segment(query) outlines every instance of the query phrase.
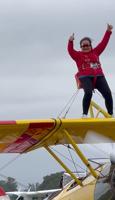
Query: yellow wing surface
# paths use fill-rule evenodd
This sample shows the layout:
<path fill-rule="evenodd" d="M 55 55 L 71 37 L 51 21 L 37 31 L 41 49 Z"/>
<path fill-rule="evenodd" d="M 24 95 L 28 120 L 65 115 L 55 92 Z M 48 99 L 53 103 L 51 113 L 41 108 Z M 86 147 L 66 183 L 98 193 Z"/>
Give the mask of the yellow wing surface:
<path fill-rule="evenodd" d="M 3 153 L 24 153 L 32 150 L 38 148 L 46 146 L 62 144 L 66 144 L 67 142 L 64 134 L 64 130 L 66 130 L 72 137 L 76 143 L 83 143 L 85 138 L 88 132 L 92 133 L 93 132 L 97 133 L 100 135 L 105 136 L 109 138 L 114 141 L 115 141 L 115 119 L 111 118 L 91 118 L 87 119 L 60 119 L 28 120 L 6 121 L 0 121 L 0 152 Z M 86 141 L 89 143 L 91 142 Z"/>

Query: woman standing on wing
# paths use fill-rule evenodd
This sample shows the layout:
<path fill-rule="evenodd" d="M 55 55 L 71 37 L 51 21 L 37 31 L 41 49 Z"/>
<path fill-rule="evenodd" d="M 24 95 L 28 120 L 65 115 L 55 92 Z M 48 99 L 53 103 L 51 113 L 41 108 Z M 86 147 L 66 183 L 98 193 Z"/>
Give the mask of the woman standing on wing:
<path fill-rule="evenodd" d="M 88 37 L 84 37 L 80 42 L 81 51 L 76 51 L 73 46 L 74 37 L 74 33 L 72 36 L 70 36 L 68 43 L 68 51 L 73 60 L 75 61 L 78 68 L 78 72 L 75 76 L 76 80 L 79 80 L 81 85 L 84 90 L 83 105 L 83 118 L 86 118 L 88 113 L 88 111 L 90 104 L 92 96 L 93 90 L 95 87 L 101 93 L 105 100 L 105 104 L 108 112 L 112 117 L 113 115 L 113 101 L 111 91 L 105 78 L 101 65 L 99 58 L 100 54 L 103 52 L 106 47 L 108 43 L 112 32 L 113 26 L 109 24 L 107 25 L 107 29 L 101 42 L 94 48 L 92 46 L 92 42 L 90 38 Z"/>

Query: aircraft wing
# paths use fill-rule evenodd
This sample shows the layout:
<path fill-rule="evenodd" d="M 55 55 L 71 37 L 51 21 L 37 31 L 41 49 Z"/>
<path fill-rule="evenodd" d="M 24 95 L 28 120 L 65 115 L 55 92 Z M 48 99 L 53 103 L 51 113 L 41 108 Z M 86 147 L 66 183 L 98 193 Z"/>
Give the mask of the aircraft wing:
<path fill-rule="evenodd" d="M 30 197 L 34 197 L 35 196 L 40 197 L 38 196 L 42 197 L 43 196 L 44 198 L 45 195 L 49 195 L 55 192 L 58 192 L 62 190 L 60 189 L 50 189 L 52 190 L 47 190 L 33 191 L 16 191 L 6 192 L 7 195 L 12 195 L 21 196 L 25 197 L 23 196 Z"/>
<path fill-rule="evenodd" d="M 46 146 L 62 144 L 66 144 L 67 142 L 64 131 L 66 130 L 74 139 L 75 142 L 79 144 L 84 143 L 84 139 L 87 143 L 90 143 L 90 141 L 85 139 L 88 133 L 93 134 L 91 133 L 96 133 L 101 136 L 106 137 L 108 137 L 111 141 L 115 141 L 115 119 L 113 118 L 91 118 L 87 119 L 60 119 L 28 120 L 6 121 L 0 121 L 0 153 L 23 153 L 42 147 Z M 96 143 L 96 141 L 93 142 Z"/>

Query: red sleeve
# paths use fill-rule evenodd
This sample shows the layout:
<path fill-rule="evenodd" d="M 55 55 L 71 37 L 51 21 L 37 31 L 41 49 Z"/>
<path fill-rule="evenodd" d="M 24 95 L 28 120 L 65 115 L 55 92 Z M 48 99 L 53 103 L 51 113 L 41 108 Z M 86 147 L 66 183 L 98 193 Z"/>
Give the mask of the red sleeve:
<path fill-rule="evenodd" d="M 70 56 L 75 60 L 76 60 L 79 53 L 77 52 L 79 51 L 74 50 L 73 45 L 73 41 L 70 41 L 69 39 L 68 44 L 68 51 Z"/>
<path fill-rule="evenodd" d="M 106 47 L 108 43 L 112 32 L 110 31 L 106 31 L 102 40 L 93 50 L 93 52 L 94 50 L 96 54 L 99 55 L 103 52 Z"/>

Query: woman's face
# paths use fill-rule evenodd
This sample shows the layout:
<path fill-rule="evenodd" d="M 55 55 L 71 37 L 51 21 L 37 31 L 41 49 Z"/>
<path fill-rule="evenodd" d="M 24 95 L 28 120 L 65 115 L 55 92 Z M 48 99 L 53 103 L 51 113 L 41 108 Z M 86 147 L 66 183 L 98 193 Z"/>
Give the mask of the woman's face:
<path fill-rule="evenodd" d="M 90 52 L 92 48 L 91 44 L 89 40 L 83 40 L 81 44 L 81 50 L 84 52 Z"/>

